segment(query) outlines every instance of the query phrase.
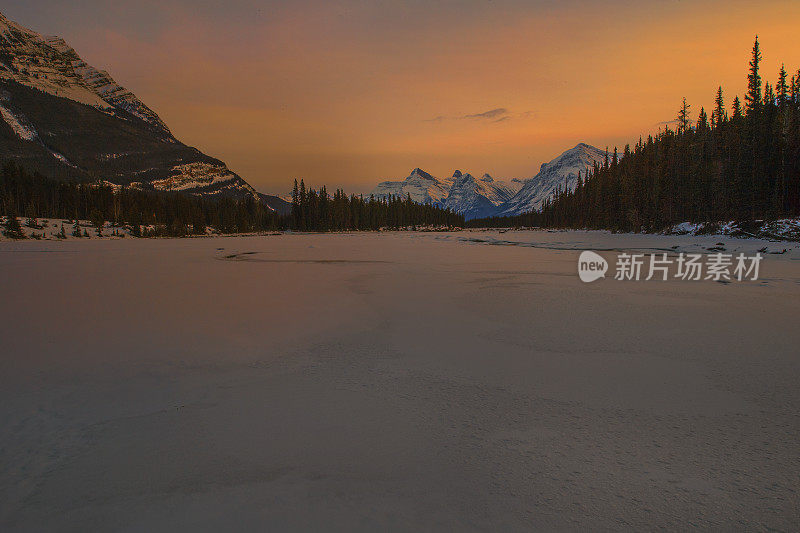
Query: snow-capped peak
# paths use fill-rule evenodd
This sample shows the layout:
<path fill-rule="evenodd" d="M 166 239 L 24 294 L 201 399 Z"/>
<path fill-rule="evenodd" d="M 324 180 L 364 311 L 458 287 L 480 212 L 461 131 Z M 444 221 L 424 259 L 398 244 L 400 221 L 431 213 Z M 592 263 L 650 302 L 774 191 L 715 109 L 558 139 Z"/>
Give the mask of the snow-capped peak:
<path fill-rule="evenodd" d="M 454 171 L 451 178 L 440 180 L 417 167 L 403 181 L 386 181 L 379 184 L 372 193 L 378 197 L 400 196 L 404 197 L 410 194 L 413 201 L 421 203 L 436 203 L 464 215 L 467 219 L 498 215 L 514 215 L 541 208 L 542 203 L 558 189 L 574 189 L 579 172 L 584 178 L 595 162 L 602 164 L 607 153 L 585 143 L 580 143 L 552 160 L 542 164 L 538 175 L 526 180 L 515 178 L 508 181 L 496 179 L 486 172 L 476 179 L 473 175 L 459 170 Z"/>
<path fill-rule="evenodd" d="M 413 169 L 409 176 L 405 179 L 408 180 L 422 179 L 427 180 L 437 180 L 432 175 L 417 167 L 417 168 Z"/>
<path fill-rule="evenodd" d="M 453 182 L 443 205 L 463 215 L 467 218 L 477 218 L 492 215 L 498 205 L 507 200 L 517 191 L 518 185 L 495 180 L 488 174 L 483 174 L 480 179 L 476 179 L 473 175 L 456 171 Z"/>
<path fill-rule="evenodd" d="M 449 186 L 447 180 L 443 181 L 438 179 L 427 172 L 419 168 L 415 168 L 406 178 L 401 181 L 385 181 L 378 184 L 371 194 L 378 198 L 399 197 L 405 197 L 410 195 L 413 201 L 420 203 L 438 204 L 446 197 Z"/>
<path fill-rule="evenodd" d="M 539 173 L 531 179 L 525 181 L 521 189 L 509 200 L 499 207 L 500 215 L 515 215 L 540 209 L 547 198 L 551 197 L 559 187 L 563 190 L 574 190 L 579 174 L 585 178 L 588 172 L 593 166 L 595 162 L 602 164 L 606 156 L 606 152 L 585 143 L 579 143 L 574 147 L 564 152 L 552 160 L 541 165 Z"/>

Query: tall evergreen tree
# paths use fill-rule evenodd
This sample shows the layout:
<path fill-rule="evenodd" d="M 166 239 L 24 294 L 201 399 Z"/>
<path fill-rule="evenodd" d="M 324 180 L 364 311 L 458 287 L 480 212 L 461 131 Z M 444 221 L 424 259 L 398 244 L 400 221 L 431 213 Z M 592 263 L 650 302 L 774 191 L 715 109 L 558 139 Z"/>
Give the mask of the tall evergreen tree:
<path fill-rule="evenodd" d="M 14 239 L 24 239 L 25 237 L 21 226 L 17 217 L 17 214 L 15 210 L 10 210 L 6 218 L 4 235 L 9 238 Z"/>
<path fill-rule="evenodd" d="M 761 77 L 759 72 L 760 64 L 762 57 L 758 40 L 758 36 L 756 36 L 752 50 L 752 55 L 749 63 L 750 69 L 748 75 L 748 88 L 745 97 L 745 108 L 748 114 L 755 112 L 759 109 L 762 101 L 762 84 Z"/>
<path fill-rule="evenodd" d="M 294 179 L 294 182 L 292 192 L 292 203 L 291 210 L 293 221 L 293 227 L 299 227 L 300 223 L 301 214 L 300 207 L 300 202 L 299 189 L 297 179 Z"/>
<path fill-rule="evenodd" d="M 679 110 L 677 118 L 678 128 L 678 133 L 684 133 L 689 130 L 690 125 L 690 121 L 689 110 L 691 106 L 687 102 L 685 96 L 682 101 L 682 104 Z"/>
<path fill-rule="evenodd" d="M 784 64 L 782 64 L 779 73 L 778 81 L 775 88 L 778 106 L 782 108 L 788 104 L 789 100 L 789 86 L 787 82 L 787 73 Z"/>
<path fill-rule="evenodd" d="M 712 128 L 716 128 L 725 122 L 726 117 L 726 113 L 724 108 L 724 104 L 723 91 L 721 86 L 719 86 L 717 92 L 715 100 L 715 108 L 712 112 L 711 120 L 711 124 Z"/>
<path fill-rule="evenodd" d="M 739 97 L 735 96 L 733 101 L 732 108 L 732 117 L 735 119 L 742 118 L 743 114 L 741 103 Z"/>
<path fill-rule="evenodd" d="M 702 106 L 698 117 L 697 128 L 696 128 L 699 133 L 703 133 L 709 130 L 709 126 L 707 114 Z"/>

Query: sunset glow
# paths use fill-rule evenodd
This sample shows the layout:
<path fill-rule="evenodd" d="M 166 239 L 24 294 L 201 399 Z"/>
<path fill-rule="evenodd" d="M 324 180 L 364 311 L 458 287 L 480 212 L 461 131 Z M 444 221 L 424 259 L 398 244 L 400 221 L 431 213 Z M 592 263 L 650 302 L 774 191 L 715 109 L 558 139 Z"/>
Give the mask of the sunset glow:
<path fill-rule="evenodd" d="M 280 3 L 239 0 L 229 3 L 175 1 L 155 2 L 146 8 L 86 1 L 81 8 L 52 1 L 50 8 L 18 3 L 3 6 L 3 12 L 26 26 L 65 37 L 89 63 L 108 70 L 119 82 L 134 91 L 160 115 L 180 139 L 220 158 L 259 190 L 286 195 L 294 178 L 303 177 L 308 183 L 367 193 L 377 181 L 402 178 L 416 166 L 443 177 L 457 168 L 506 178 L 534 176 L 540 164 L 581 141 L 600 147 L 630 144 L 675 117 L 681 96 L 687 96 L 695 119 L 702 104 L 708 111 L 718 84 L 722 84 L 728 102 L 745 91 L 747 61 L 754 35 L 758 33 L 764 52 L 764 77 L 773 83 L 782 61 L 791 73 L 800 68 L 800 5 L 796 2 L 444 2 L 304 2 Z"/>

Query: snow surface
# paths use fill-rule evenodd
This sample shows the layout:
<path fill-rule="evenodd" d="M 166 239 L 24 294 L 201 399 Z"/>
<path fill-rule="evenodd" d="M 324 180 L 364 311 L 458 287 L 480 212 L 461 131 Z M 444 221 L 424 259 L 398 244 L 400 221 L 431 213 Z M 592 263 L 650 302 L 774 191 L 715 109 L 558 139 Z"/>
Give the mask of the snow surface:
<path fill-rule="evenodd" d="M 9 109 L 4 106 L 0 102 L 0 115 L 5 122 L 9 125 L 14 132 L 21 140 L 34 141 L 38 139 L 38 135 L 32 125 L 25 119 L 17 116 Z"/>
<path fill-rule="evenodd" d="M 759 237 L 782 240 L 800 241 L 800 218 L 788 218 L 769 221 L 760 221 L 746 224 L 734 221 L 727 221 L 711 223 L 698 223 L 684 222 L 671 227 L 664 233 L 682 235 L 699 235 L 710 234 L 743 237 Z"/>
<path fill-rule="evenodd" d="M 449 233 L 371 233 L 204 239 L 138 239 L 0 243 L 0 348 L 0 531 L 135 531 L 443 530 L 456 531 L 650 530 L 797 530 L 800 410 L 797 319 L 800 303 L 800 263 L 797 250 L 765 257 L 759 283 L 579 281 L 575 270 L 580 249 L 677 249 L 722 242 L 728 248 L 757 245 L 755 240 L 685 236 L 614 235 L 600 232 L 461 232 Z"/>
<path fill-rule="evenodd" d="M 196 163 L 183 164 L 173 167 L 171 176 L 167 178 L 151 182 L 155 189 L 168 191 L 184 191 L 218 184 L 238 179 L 237 176 L 223 165 L 196 162 Z"/>

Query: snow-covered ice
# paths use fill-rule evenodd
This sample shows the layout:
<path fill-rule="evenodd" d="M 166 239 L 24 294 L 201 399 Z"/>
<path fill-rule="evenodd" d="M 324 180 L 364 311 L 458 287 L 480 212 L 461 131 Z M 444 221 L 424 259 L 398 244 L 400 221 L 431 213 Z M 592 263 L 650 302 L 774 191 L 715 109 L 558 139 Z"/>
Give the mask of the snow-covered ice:
<path fill-rule="evenodd" d="M 1 531 L 493 530 L 797 530 L 799 526 L 800 346 L 800 254 L 796 244 L 689 235 L 615 235 L 599 232 L 463 232 L 446 233 L 293 234 L 226 238 L 0 242 L 0 501 Z M 575 267 L 580 250 L 706 250 L 711 246 L 750 251 L 766 246 L 786 248 L 786 253 L 765 254 L 759 282 L 580 282 Z"/>

